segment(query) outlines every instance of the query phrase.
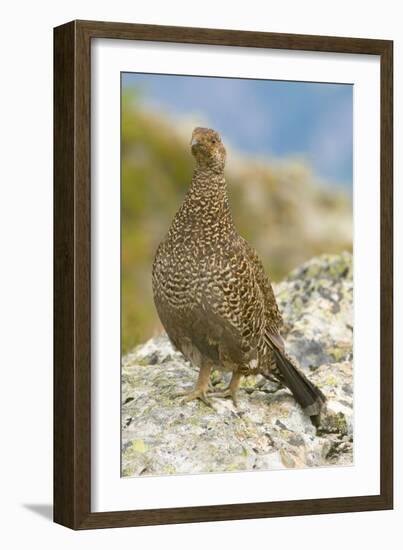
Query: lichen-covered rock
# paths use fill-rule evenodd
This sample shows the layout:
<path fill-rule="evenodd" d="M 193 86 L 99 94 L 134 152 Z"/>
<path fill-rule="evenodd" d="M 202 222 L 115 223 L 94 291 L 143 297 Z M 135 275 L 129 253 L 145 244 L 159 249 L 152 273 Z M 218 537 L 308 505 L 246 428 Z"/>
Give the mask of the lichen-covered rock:
<path fill-rule="evenodd" d="M 215 410 L 198 401 L 184 404 L 174 394 L 194 387 L 198 371 L 174 349 L 165 335 L 154 338 L 122 358 L 122 476 L 181 474 L 212 472 L 309 467 L 337 464 L 352 464 L 353 440 L 352 312 L 352 259 L 349 253 L 338 256 L 323 256 L 313 259 L 294 271 L 274 289 L 285 321 L 284 334 L 289 352 L 298 358 L 301 366 L 327 396 L 327 412 L 322 415 L 320 426 L 315 428 L 288 391 L 260 376 L 245 378 L 242 383 L 237 408 L 230 400 L 212 398 Z M 218 389 L 228 381 L 228 375 L 215 370 L 212 374 L 212 384 Z"/>

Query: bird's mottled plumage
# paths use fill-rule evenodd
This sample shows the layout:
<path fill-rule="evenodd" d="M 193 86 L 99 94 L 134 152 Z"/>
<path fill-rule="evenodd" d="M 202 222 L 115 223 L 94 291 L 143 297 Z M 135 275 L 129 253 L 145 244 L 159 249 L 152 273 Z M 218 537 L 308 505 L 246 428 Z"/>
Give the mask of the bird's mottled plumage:
<path fill-rule="evenodd" d="M 282 320 L 269 279 L 255 250 L 237 233 L 229 207 L 224 172 L 226 152 L 219 135 L 212 129 L 196 128 L 192 136 L 191 147 L 196 163 L 191 185 L 183 203 L 176 214 L 166 237 L 158 247 L 153 266 L 153 288 L 156 307 L 162 323 L 174 345 L 191 361 L 200 368 L 199 379 L 195 390 L 187 399 L 200 398 L 207 403 L 208 378 L 212 367 L 234 372 L 230 387 L 221 395 L 235 398 L 240 376 L 259 373 L 274 378 L 288 386 L 309 415 L 318 415 L 324 400 L 323 394 L 305 377 L 286 353 L 280 331 Z"/>

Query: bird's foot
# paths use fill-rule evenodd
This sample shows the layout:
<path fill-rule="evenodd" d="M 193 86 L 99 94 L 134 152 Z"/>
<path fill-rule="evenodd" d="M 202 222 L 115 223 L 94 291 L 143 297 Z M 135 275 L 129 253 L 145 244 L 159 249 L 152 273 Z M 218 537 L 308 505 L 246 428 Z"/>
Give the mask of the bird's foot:
<path fill-rule="evenodd" d="M 235 406 L 237 406 L 238 405 L 237 394 L 231 387 L 227 387 L 222 390 L 208 394 L 212 397 L 225 398 L 231 398 Z"/>
<path fill-rule="evenodd" d="M 200 400 L 206 405 L 213 409 L 214 409 L 214 407 L 210 400 L 208 398 L 205 390 L 198 388 L 197 388 L 190 392 L 180 392 L 174 395 L 175 398 L 182 397 L 183 397 L 182 402 L 184 403 L 189 402 L 193 400 L 199 399 Z"/>

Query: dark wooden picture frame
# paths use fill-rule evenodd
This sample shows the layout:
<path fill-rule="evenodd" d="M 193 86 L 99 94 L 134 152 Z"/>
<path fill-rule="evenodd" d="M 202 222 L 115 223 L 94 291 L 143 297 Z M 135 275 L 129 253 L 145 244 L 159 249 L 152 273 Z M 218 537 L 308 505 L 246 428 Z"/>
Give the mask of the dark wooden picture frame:
<path fill-rule="evenodd" d="M 54 338 L 54 521 L 74 529 L 81 529 L 287 516 L 391 509 L 393 505 L 393 283 L 392 277 L 393 263 L 392 207 L 393 202 L 393 42 L 382 40 L 300 35 L 84 21 L 73 21 L 54 29 Z M 91 42 L 92 38 L 104 38 L 313 51 L 380 55 L 381 65 L 381 285 L 381 396 L 380 493 L 376 495 L 289 501 L 106 512 L 91 513 L 91 393 L 90 389 L 91 373 L 91 225 L 90 122 Z"/>

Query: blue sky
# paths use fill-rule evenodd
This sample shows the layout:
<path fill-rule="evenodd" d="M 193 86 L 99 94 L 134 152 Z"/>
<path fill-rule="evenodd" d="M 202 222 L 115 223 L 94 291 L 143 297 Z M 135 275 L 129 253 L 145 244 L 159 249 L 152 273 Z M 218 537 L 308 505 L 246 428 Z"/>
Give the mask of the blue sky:
<path fill-rule="evenodd" d="M 122 79 L 123 87 L 134 87 L 141 90 L 141 97 L 145 104 L 156 105 L 172 116 L 185 115 L 200 116 L 202 125 L 207 123 L 230 141 L 231 145 L 242 152 L 277 159 L 302 157 L 310 163 L 318 176 L 329 183 L 343 186 L 348 188 L 352 186 L 352 168 L 353 130 L 352 125 L 353 85 L 240 79 L 124 73 Z"/>

